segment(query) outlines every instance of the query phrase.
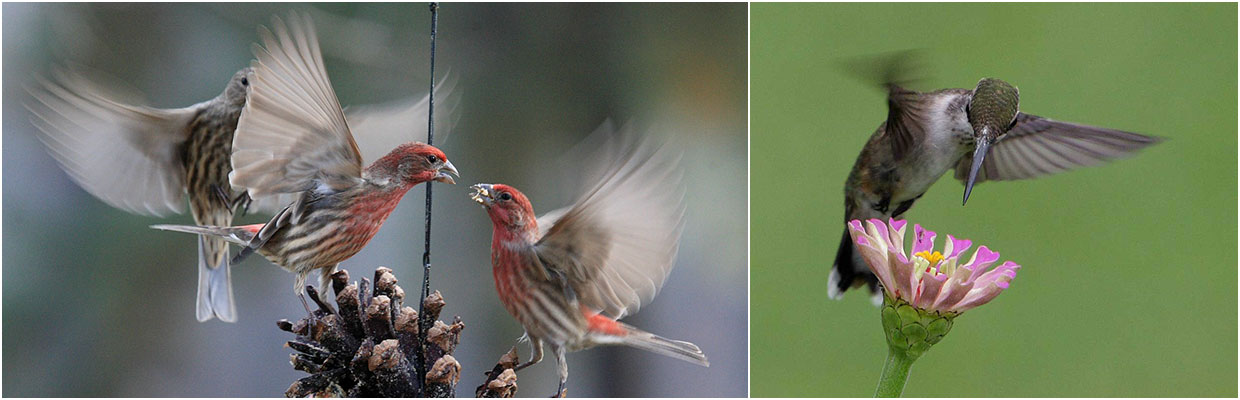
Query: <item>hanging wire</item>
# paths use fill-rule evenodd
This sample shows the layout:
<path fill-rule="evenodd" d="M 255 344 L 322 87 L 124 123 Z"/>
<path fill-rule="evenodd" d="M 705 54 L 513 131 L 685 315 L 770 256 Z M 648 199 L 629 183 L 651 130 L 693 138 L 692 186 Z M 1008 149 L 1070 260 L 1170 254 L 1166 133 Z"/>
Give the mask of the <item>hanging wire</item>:
<path fill-rule="evenodd" d="M 419 344 L 424 344 L 426 340 L 426 333 L 429 328 L 429 322 L 425 315 L 423 307 L 425 300 L 429 295 L 431 262 L 430 261 L 432 198 L 432 182 L 426 182 L 425 232 L 424 251 L 422 258 L 423 270 L 423 279 L 420 300 L 418 305 L 419 327 Z M 429 5 L 431 16 L 430 41 L 430 87 L 428 103 L 428 116 L 427 145 L 433 145 L 434 127 L 435 59 L 438 3 L 432 1 Z M 415 368 L 420 389 L 425 387 L 424 380 L 426 373 L 424 354 L 424 349 L 420 348 L 416 352 L 417 357 Z"/>

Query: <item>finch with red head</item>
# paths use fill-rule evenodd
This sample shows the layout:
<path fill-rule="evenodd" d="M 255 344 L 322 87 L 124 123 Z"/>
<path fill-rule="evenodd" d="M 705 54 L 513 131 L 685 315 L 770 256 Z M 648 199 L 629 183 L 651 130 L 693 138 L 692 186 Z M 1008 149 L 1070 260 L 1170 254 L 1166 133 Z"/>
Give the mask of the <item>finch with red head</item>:
<path fill-rule="evenodd" d="M 608 122 L 593 135 L 606 138 L 609 144 L 595 154 L 597 182 L 569 208 L 555 211 L 536 219 L 529 198 L 513 187 L 500 184 L 474 184 L 472 198 L 485 208 L 493 224 L 492 263 L 496 288 L 503 306 L 523 325 L 533 353 L 531 360 L 516 367 L 517 371 L 541 361 L 543 344 L 549 345 L 556 358 L 560 377 L 558 396 L 565 396 L 568 371 L 565 353 L 602 345 L 626 345 L 708 367 L 706 356 L 692 343 L 667 339 L 618 321 L 651 301 L 664 282 L 674 263 L 683 226 L 683 190 L 679 184 L 678 155 L 663 146 L 640 140 L 626 129 L 617 133 Z"/>
<path fill-rule="evenodd" d="M 273 24 L 274 32 L 261 30 L 263 47 L 255 47 L 254 73 L 248 104 L 240 118 L 233 144 L 231 184 L 243 188 L 255 199 L 284 198 L 293 199 L 267 223 L 235 227 L 158 225 L 153 228 L 220 237 L 245 247 L 231 262 L 235 263 L 254 251 L 297 275 L 295 290 L 309 313 L 303 290 L 308 274 L 319 269 L 324 295 L 326 283 L 338 264 L 356 254 L 374 236 L 407 191 L 419 183 L 434 181 L 452 183 L 457 171 L 442 151 L 429 145 L 415 142 L 401 144 L 363 169 L 363 157 L 328 78 L 309 17 L 293 14 L 287 26 L 278 17 Z"/>

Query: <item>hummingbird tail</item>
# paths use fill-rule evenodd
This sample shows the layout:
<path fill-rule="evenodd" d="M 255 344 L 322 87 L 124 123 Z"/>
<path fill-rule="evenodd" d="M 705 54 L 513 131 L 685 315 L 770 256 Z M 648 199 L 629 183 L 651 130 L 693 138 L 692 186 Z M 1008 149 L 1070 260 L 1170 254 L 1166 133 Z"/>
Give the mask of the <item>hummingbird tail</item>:
<path fill-rule="evenodd" d="M 843 294 L 850 289 L 864 285 L 868 286 L 872 294 L 878 294 L 877 278 L 869 270 L 864 261 L 860 259 L 859 255 L 856 251 L 848 233 L 845 229 L 838 248 L 833 270 L 830 274 L 828 284 L 828 297 L 837 300 L 842 299 Z"/>

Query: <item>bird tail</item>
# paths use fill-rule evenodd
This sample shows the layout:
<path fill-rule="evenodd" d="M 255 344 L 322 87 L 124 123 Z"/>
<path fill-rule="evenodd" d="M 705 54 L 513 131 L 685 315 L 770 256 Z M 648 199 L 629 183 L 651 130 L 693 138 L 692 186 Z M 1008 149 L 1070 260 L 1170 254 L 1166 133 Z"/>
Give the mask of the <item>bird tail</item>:
<path fill-rule="evenodd" d="M 219 237 L 231 243 L 242 245 L 247 245 L 254 236 L 257 231 L 250 226 L 228 227 L 206 226 L 178 225 L 152 225 L 151 228 L 155 229 Z"/>
<path fill-rule="evenodd" d="M 872 300 L 880 305 L 882 299 L 879 293 L 877 278 L 872 274 L 856 252 L 854 245 L 846 228 L 841 239 L 832 271 L 829 276 L 828 285 L 828 297 L 835 300 L 842 299 L 844 292 L 856 287 L 864 285 L 868 286 L 871 292 Z"/>
<path fill-rule="evenodd" d="M 625 335 L 618 337 L 618 343 L 662 355 L 682 360 L 702 366 L 710 366 L 707 358 L 699 347 L 689 342 L 667 339 L 622 323 L 615 322 L 625 330 Z"/>
<path fill-rule="evenodd" d="M 230 274 L 230 266 L 228 262 L 228 250 L 226 241 L 199 235 L 198 286 L 196 315 L 199 322 L 203 322 L 216 317 L 225 322 L 236 322 L 236 312 Z"/>

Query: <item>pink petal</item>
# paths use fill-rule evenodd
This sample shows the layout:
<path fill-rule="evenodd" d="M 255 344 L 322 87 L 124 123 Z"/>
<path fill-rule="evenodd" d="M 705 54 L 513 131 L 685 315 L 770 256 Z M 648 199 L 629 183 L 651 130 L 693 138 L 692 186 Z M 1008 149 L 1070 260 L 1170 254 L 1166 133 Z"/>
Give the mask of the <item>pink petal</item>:
<path fill-rule="evenodd" d="M 890 238 L 890 242 L 893 248 L 899 250 L 895 252 L 899 255 L 901 259 L 907 262 L 908 259 L 905 253 L 904 243 L 904 239 L 906 231 L 905 230 L 907 223 L 906 221 L 902 220 L 889 219 L 889 223 L 891 227 Z"/>
<path fill-rule="evenodd" d="M 972 242 L 966 239 L 958 239 L 949 234 L 948 237 L 948 254 L 945 254 L 947 258 L 957 257 L 971 246 Z"/>
<path fill-rule="evenodd" d="M 869 219 L 867 222 L 867 227 L 871 228 L 870 233 L 877 240 L 882 240 L 886 242 L 887 247 L 890 247 L 890 242 L 889 235 L 886 224 L 877 219 Z"/>
<path fill-rule="evenodd" d="M 914 293 L 913 288 L 915 287 L 912 283 L 912 277 L 913 265 L 905 260 L 898 261 L 892 259 L 891 263 L 893 286 L 888 287 L 896 296 L 910 301 L 910 296 Z"/>
<path fill-rule="evenodd" d="M 954 276 L 944 284 L 944 287 L 932 307 L 932 309 L 941 310 L 949 310 L 965 297 L 974 286 L 972 282 L 964 282 Z"/>
<path fill-rule="evenodd" d="M 923 309 L 930 309 L 933 305 L 948 277 L 941 274 L 923 274 L 918 296 L 912 303 L 917 307 Z"/>
<path fill-rule="evenodd" d="M 848 222 L 848 225 L 851 230 L 864 231 L 864 228 L 860 220 L 855 220 L 855 219 Z"/>
<path fill-rule="evenodd" d="M 1015 278 L 1017 271 L 1021 266 L 1010 261 L 1006 261 L 1001 265 L 985 273 L 976 280 L 975 285 L 979 286 L 983 286 L 987 284 L 1001 280 L 1001 278 L 1006 277 L 1008 281 Z"/>
<path fill-rule="evenodd" d="M 961 267 L 971 272 L 968 281 L 971 282 L 984 273 L 989 266 L 999 259 L 1000 255 L 1001 254 L 991 251 L 984 245 L 979 247 L 973 258 L 965 265 Z"/>
<path fill-rule="evenodd" d="M 936 233 L 932 231 L 925 230 L 918 224 L 914 224 L 915 240 L 913 247 L 913 254 L 915 255 L 923 251 L 929 251 L 933 250 L 933 243 Z"/>
<path fill-rule="evenodd" d="M 984 285 L 979 285 L 966 296 L 958 303 L 949 311 L 962 312 L 987 303 L 992 300 L 1008 287 L 1008 282 L 1000 280 Z M 1011 279 L 1005 276 L 1001 279 Z"/>

